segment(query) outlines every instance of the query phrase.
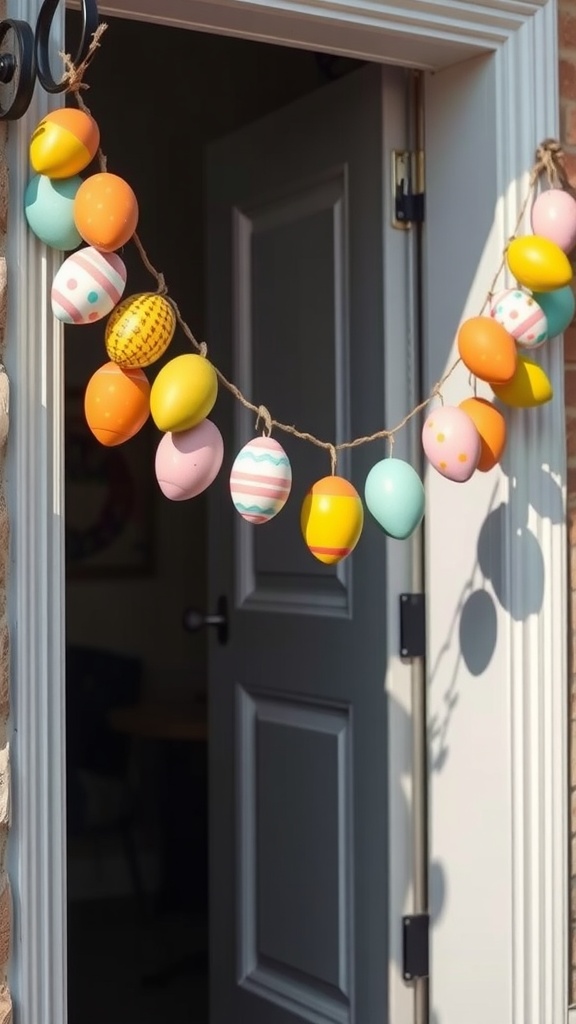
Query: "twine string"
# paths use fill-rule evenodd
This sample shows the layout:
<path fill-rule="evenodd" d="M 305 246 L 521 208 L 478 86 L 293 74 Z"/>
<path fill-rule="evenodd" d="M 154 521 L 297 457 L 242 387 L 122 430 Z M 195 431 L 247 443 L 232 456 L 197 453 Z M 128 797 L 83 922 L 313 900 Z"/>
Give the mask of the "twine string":
<path fill-rule="evenodd" d="M 336 470 L 338 453 L 380 440 L 388 440 L 390 457 L 393 452 L 395 436 L 436 398 L 444 405 L 442 390 L 462 361 L 459 356 L 425 397 L 394 426 L 338 443 L 324 440 L 308 432 L 274 418 L 265 405 L 254 403 L 213 364 L 220 383 L 241 405 L 256 416 L 255 430 L 263 421 L 265 437 L 270 435 L 274 429 L 328 451 L 330 458 L 332 475 Z M 520 228 L 537 183 L 544 177 L 550 187 L 571 191 L 564 165 L 564 154 L 560 143 L 553 139 L 546 139 L 537 147 L 534 165 L 530 173 L 528 189 L 520 209 L 513 232 L 507 243 L 479 314 L 483 315 L 496 293 L 496 285 L 505 266 L 508 247 Z M 108 25 L 102 23 L 93 35 L 86 57 L 76 68 L 68 54 L 61 54 L 65 67 L 66 91 L 72 94 L 79 108 L 90 114 L 81 92 L 89 87 L 83 80 L 85 74 L 100 46 L 100 40 Z M 138 234 L 134 233 L 132 240 L 148 273 L 156 281 L 157 292 L 170 302 L 180 328 L 193 347 L 205 358 L 208 354 L 208 347 L 205 342 L 199 342 L 183 316 L 176 301 L 169 295 L 164 275 L 154 266 Z M 107 158 L 100 148 L 97 155 L 101 171 L 107 171 Z M 476 380 L 472 387 L 476 395 Z"/>

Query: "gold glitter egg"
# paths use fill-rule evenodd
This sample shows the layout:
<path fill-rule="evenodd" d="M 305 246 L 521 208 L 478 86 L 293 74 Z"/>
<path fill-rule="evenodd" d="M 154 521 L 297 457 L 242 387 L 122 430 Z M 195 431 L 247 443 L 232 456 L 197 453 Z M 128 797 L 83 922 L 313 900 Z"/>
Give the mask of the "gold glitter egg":
<path fill-rule="evenodd" d="M 140 293 L 127 298 L 114 309 L 107 322 L 105 336 L 105 344 L 109 359 L 125 369 L 149 366 L 159 359 L 167 349 L 175 332 L 176 318 L 172 305 L 166 298 L 156 293 Z"/>

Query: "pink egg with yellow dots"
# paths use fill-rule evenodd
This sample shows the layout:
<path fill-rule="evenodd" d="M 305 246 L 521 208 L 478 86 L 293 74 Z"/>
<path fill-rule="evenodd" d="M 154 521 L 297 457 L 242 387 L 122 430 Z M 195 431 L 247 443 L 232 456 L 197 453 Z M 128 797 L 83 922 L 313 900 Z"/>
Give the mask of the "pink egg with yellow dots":
<path fill-rule="evenodd" d="M 223 439 L 218 427 L 208 419 L 204 419 L 201 423 L 191 429 L 176 433 L 165 433 L 157 448 L 155 463 L 156 476 L 161 490 L 166 497 L 174 501 L 187 500 L 200 494 L 214 481 L 222 465 L 224 450 Z"/>
<path fill-rule="evenodd" d="M 491 303 L 490 312 L 492 317 L 505 328 L 508 333 L 514 338 L 518 346 L 526 349 L 539 347 L 548 339 L 548 325 L 545 313 L 532 295 L 518 288 L 504 291 L 494 297 Z"/>
<path fill-rule="evenodd" d="M 471 418 L 462 410 L 457 407 L 439 406 L 429 415 L 424 424 L 422 435 L 423 448 L 429 462 L 439 473 L 448 479 L 459 483 L 467 481 L 477 468 L 481 453 L 481 438 Z"/>

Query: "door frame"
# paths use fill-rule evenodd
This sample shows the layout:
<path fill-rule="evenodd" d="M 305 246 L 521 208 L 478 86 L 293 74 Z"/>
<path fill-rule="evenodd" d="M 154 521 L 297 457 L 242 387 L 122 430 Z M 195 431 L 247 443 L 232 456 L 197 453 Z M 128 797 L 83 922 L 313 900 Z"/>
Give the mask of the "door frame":
<path fill-rule="evenodd" d="M 565 1024 L 568 1004 L 567 737 L 567 602 L 565 508 L 566 470 L 562 347 L 557 343 L 542 357 L 555 389 L 555 401 L 537 413 L 512 415 L 509 446 L 513 469 L 495 472 L 449 492 L 439 475 L 427 473 L 426 562 L 428 621 L 428 695 L 431 732 L 429 832 L 432 862 L 432 1007 L 440 1024 L 495 1022 Z M 433 383 L 452 359 L 451 343 L 461 316 L 478 310 L 516 219 L 537 142 L 558 132 L 556 0 L 388 0 L 165 0 L 159 14 L 156 0 L 108 0 L 100 12 L 426 68 L 427 221 L 424 232 L 424 336 L 427 383 Z M 5 358 L 13 392 L 8 461 L 8 492 L 12 531 L 10 602 L 13 702 L 12 750 L 14 809 L 9 861 L 15 898 L 12 988 L 21 1024 L 66 1024 L 66 911 L 64 802 L 63 415 L 62 332 L 51 316 L 48 287 L 59 260 L 28 234 L 21 211 L 28 170 L 28 136 L 52 101 L 38 89 L 27 116 L 10 128 L 9 315 Z M 457 623 L 463 596 L 479 583 L 476 547 L 499 500 L 498 550 L 484 562 L 484 584 L 495 605 L 497 630 L 493 656 L 479 683 L 461 659 Z M 390 597 L 413 585 L 410 547 L 389 543 Z M 413 1020 L 413 991 L 391 966 L 389 1017 L 396 1024 Z M 411 837 L 400 824 L 398 797 L 391 792 L 392 872 L 410 863 Z M 393 656 L 385 683 L 389 694 L 410 712 L 411 666 Z M 386 388 L 388 409 L 396 411 L 405 361 L 400 346 L 391 352 Z M 524 529 L 536 540 L 545 570 L 542 580 L 517 539 Z M 40 0 L 9 0 L 9 14 L 35 23 Z M 437 722 L 450 733 L 449 753 L 440 771 L 432 744 Z M 410 755 L 410 737 L 390 732 L 391 758 Z M 391 907 L 391 952 L 400 948 L 398 915 L 412 909 Z M 397 603 L 389 602 L 389 636 L 398 636 Z M 505 566 L 497 586 L 490 576 L 490 558 Z M 474 757 L 479 732 L 485 739 L 481 773 Z M 457 400 L 463 379 L 455 376 L 444 394 Z M 542 600 L 522 614 L 527 594 Z M 57 46 L 62 37 L 62 22 L 55 29 Z"/>

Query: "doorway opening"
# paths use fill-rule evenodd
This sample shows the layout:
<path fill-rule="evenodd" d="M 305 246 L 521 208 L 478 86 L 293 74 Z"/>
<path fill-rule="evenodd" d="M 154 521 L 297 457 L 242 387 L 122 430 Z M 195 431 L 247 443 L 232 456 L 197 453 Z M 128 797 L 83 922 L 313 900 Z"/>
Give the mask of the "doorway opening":
<path fill-rule="evenodd" d="M 185 610 L 207 608 L 207 510 L 205 494 L 189 502 L 167 502 L 157 487 L 153 471 L 156 436 L 150 424 L 123 447 L 107 449 L 93 439 L 83 419 L 83 391 L 92 373 L 106 361 L 102 323 L 65 329 L 67 743 L 69 1024 L 208 1024 L 207 779 L 207 632 L 187 632 L 183 624 Z M 208 144 L 359 67 L 358 61 L 112 18 L 89 76 L 88 105 L 99 124 L 109 169 L 130 181 L 140 202 L 139 232 L 154 264 L 161 269 L 185 318 L 202 339 L 206 317 L 204 151 Z M 127 295 L 156 288 L 132 245 L 122 253 L 128 272 Z M 152 368 L 151 380 L 164 362 L 191 348 L 178 330 L 165 358 Z M 77 29 L 77 14 L 68 12 L 69 30 Z"/>

